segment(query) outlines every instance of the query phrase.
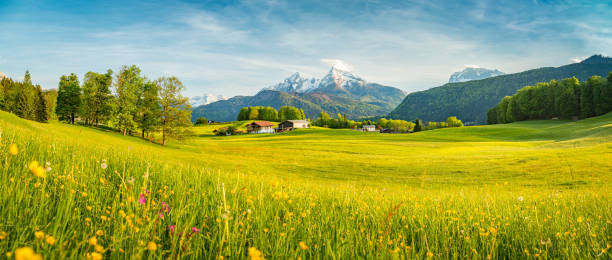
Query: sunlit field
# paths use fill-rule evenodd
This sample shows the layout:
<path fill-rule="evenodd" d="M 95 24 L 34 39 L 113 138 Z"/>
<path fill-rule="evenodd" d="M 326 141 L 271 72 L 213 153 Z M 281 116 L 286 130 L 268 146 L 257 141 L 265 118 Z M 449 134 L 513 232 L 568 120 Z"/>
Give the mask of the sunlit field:
<path fill-rule="evenodd" d="M 210 259 L 231 258 L 271 259 L 438 258 L 442 259 L 531 258 L 610 259 L 612 240 L 612 114 L 574 122 L 561 120 L 533 121 L 501 125 L 441 129 L 411 134 L 384 134 L 314 128 L 279 134 L 213 136 L 212 131 L 225 125 L 194 127 L 194 136 L 186 140 L 172 142 L 166 147 L 99 129 L 55 123 L 41 124 L 0 112 L 0 252 L 8 258 L 27 256 L 50 259 L 73 258 L 144 258 L 161 259 L 182 257 Z"/>

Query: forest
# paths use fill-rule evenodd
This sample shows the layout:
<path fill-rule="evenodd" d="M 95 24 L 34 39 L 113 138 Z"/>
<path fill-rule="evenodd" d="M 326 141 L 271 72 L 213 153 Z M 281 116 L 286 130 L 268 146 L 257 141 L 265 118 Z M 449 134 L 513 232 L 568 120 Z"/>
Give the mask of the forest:
<path fill-rule="evenodd" d="M 0 82 L 0 109 L 15 114 L 20 117 L 41 122 L 45 122 L 51 119 L 57 119 L 71 124 L 78 123 L 92 126 L 109 128 L 117 131 L 124 135 L 140 135 L 143 139 L 158 142 L 164 145 L 170 137 L 180 139 L 188 134 L 191 123 L 191 108 L 186 97 L 181 94 L 185 88 L 180 80 L 175 77 L 161 77 L 155 80 L 150 80 L 141 75 L 141 70 L 136 65 L 122 67 L 116 76 L 110 68 L 106 73 L 89 72 L 85 74 L 81 84 L 76 74 L 61 75 L 57 90 L 42 90 L 40 86 L 32 84 L 30 72 L 26 71 L 23 82 L 19 82 L 5 77 Z"/>
<path fill-rule="evenodd" d="M 295 107 L 289 106 L 282 106 L 278 111 L 272 107 L 255 106 L 253 107 L 243 107 L 238 114 L 237 119 L 238 121 L 251 120 L 263 120 L 281 122 L 287 120 L 305 120 L 306 118 L 305 114 L 303 110 Z"/>
<path fill-rule="evenodd" d="M 601 55 L 595 55 L 579 63 L 575 63 L 559 67 L 547 67 L 534 69 L 518 73 L 502 75 L 485 79 L 456 83 L 448 83 L 441 86 L 422 91 L 410 93 L 395 110 L 390 113 L 389 117 L 407 120 L 414 120 L 418 118 L 427 121 L 440 121 L 450 116 L 459 116 L 467 125 L 482 124 L 487 123 L 487 110 L 496 105 L 503 97 L 512 95 L 525 86 L 534 85 L 540 82 L 548 82 L 552 80 L 560 80 L 573 77 L 583 81 L 594 75 L 606 77 L 612 69 L 612 59 Z"/>
<path fill-rule="evenodd" d="M 566 119 L 575 118 L 587 118 L 602 115 L 612 111 L 612 72 L 609 72 L 607 79 L 599 76 L 593 76 L 582 82 L 575 77 L 559 80 L 538 83 L 533 86 L 527 86 L 517 91 L 514 95 L 505 97 L 494 107 L 489 110 L 487 114 L 487 124 L 508 123 L 519 121 L 541 119 L 562 118 Z"/>

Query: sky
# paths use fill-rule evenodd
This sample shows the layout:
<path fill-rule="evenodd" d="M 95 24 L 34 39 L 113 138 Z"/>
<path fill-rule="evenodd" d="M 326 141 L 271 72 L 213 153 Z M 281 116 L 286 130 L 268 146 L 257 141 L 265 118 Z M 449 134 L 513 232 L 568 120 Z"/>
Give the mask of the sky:
<path fill-rule="evenodd" d="M 443 1 L 425 0 L 403 1 L 284 1 L 276 0 L 254 1 L 120 1 L 0 0 L 0 71 L 15 79 L 23 78 L 24 70 L 30 70 L 33 82 L 45 88 L 56 88 L 61 75 L 75 72 L 80 78 L 88 71 L 104 72 L 109 68 L 116 72 L 124 65 L 138 65 L 147 78 L 154 79 L 163 76 L 177 76 L 186 86 L 185 96 L 209 94 L 230 96 L 255 94 L 261 89 L 278 83 L 295 72 L 311 77 L 323 78 L 333 64 L 350 70 L 368 81 L 396 87 L 408 92 L 423 90 L 446 83 L 451 74 L 468 66 L 478 66 L 513 73 L 540 67 L 559 66 L 579 61 L 594 54 L 612 55 L 612 1 L 519 1 Z"/>

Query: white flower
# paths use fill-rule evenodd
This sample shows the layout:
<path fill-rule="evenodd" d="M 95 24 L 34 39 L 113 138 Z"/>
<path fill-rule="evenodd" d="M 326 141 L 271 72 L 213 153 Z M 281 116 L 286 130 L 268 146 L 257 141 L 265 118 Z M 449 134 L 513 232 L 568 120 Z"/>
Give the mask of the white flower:
<path fill-rule="evenodd" d="M 520 196 L 516 199 L 520 202 L 522 202 L 524 200 L 523 196 Z"/>
<path fill-rule="evenodd" d="M 101 165 L 101 167 L 103 170 L 107 169 L 107 165 L 104 161 Z"/>
<path fill-rule="evenodd" d="M 51 164 L 50 162 L 46 162 L 45 165 L 45 171 L 47 172 L 51 171 L 52 168 L 51 167 L 50 168 Z"/>
<path fill-rule="evenodd" d="M 128 183 L 133 185 L 135 181 L 135 178 L 134 177 L 130 177 L 128 180 Z"/>
<path fill-rule="evenodd" d="M 253 212 L 249 209 L 247 209 L 247 213 L 250 214 Z"/>

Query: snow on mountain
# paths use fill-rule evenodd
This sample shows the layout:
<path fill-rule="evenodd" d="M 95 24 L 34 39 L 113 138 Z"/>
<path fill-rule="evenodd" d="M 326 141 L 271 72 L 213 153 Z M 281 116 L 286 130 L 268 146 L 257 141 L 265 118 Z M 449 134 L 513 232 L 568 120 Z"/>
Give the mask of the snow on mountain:
<path fill-rule="evenodd" d="M 476 67 L 468 67 L 461 71 L 453 73 L 449 79 L 449 83 L 462 82 L 474 80 L 478 80 L 496 76 L 502 75 L 506 74 L 496 69 L 492 70 L 484 68 Z"/>
<path fill-rule="evenodd" d="M 211 103 L 219 101 L 228 99 L 228 98 L 222 95 L 204 94 L 206 95 L 191 97 L 189 101 L 192 107 L 197 107 L 203 105 L 207 105 Z"/>
<path fill-rule="evenodd" d="M 365 80 L 355 75 L 350 71 L 333 66 L 327 74 L 322 79 L 312 78 L 304 78 L 297 72 L 285 79 L 282 83 L 266 88 L 266 90 L 273 90 L 291 93 L 304 93 L 317 92 L 326 89 L 334 89 L 332 88 L 343 89 L 350 88 L 357 85 L 362 86 L 366 84 Z"/>
<path fill-rule="evenodd" d="M 268 90 L 273 90 L 291 93 L 297 92 L 298 93 L 303 93 L 319 85 L 319 80 L 314 78 L 310 78 L 312 79 L 302 77 L 298 72 L 296 72 L 282 82 L 276 85 L 266 88 Z"/>

